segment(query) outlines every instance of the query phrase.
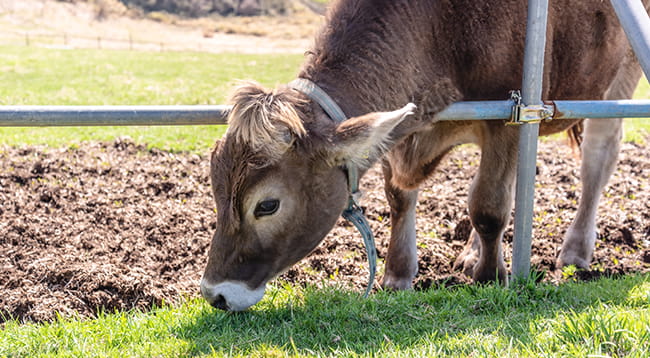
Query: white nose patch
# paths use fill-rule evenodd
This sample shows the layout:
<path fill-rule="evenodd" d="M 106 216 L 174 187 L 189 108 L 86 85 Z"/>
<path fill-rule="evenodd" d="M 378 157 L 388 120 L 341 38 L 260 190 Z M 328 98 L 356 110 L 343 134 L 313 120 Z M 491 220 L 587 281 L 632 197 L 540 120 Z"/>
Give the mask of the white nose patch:
<path fill-rule="evenodd" d="M 209 283 L 204 277 L 201 282 L 200 288 L 202 296 L 211 304 L 220 297 L 225 301 L 225 305 L 229 311 L 243 311 L 260 301 L 264 295 L 266 286 L 266 283 L 253 290 L 251 290 L 245 283 L 236 281 L 227 281 L 216 284 L 216 285 Z"/>

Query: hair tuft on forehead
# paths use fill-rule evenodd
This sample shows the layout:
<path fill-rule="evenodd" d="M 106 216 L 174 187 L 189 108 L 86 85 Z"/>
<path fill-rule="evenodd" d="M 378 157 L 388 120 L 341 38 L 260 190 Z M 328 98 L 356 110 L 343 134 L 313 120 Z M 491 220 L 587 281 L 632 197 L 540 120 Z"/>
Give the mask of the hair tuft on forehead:
<path fill-rule="evenodd" d="M 244 82 L 235 90 L 230 99 L 233 108 L 228 117 L 228 136 L 233 136 L 236 142 L 248 145 L 256 152 L 263 152 L 273 157 L 278 157 L 288 150 L 296 137 L 303 137 L 306 132 L 297 109 L 304 104 L 305 100 L 301 98 L 297 92 L 286 87 L 268 91 L 255 82 Z"/>

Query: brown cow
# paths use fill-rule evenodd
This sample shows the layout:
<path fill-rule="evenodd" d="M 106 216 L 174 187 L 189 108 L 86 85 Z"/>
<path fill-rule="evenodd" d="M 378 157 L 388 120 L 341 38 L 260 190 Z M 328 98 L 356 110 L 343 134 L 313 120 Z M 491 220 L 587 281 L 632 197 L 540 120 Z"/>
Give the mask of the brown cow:
<path fill-rule="evenodd" d="M 509 91 L 521 87 L 526 11 L 526 0 L 341 0 L 332 4 L 325 25 L 298 76 L 313 81 L 336 101 L 350 119 L 337 126 L 321 107 L 304 94 L 284 85 L 269 91 L 254 83 L 243 84 L 232 96 L 233 109 L 229 117 L 229 129 L 212 154 L 211 177 L 218 213 L 218 222 L 201 285 L 202 296 L 215 307 L 231 310 L 243 310 L 261 300 L 267 282 L 311 252 L 331 229 L 349 200 L 344 163 L 356 163 L 362 175 L 375 161 L 383 159 L 386 193 L 391 209 L 391 238 L 386 259 L 383 288 L 409 289 L 417 270 L 415 211 L 419 186 L 433 171 L 446 153 L 456 145 L 472 142 L 480 145 L 482 153 L 479 170 L 469 190 L 469 212 L 473 229 L 468 244 L 454 265 L 478 281 L 505 280 L 506 270 L 500 241 L 511 214 L 519 129 L 497 121 L 437 122 L 433 116 L 453 102 L 464 100 L 497 100 L 506 98 Z M 548 99 L 604 99 L 629 98 L 640 76 L 639 66 L 630 54 L 624 34 L 608 1 L 581 1 L 553 0 L 549 10 L 543 96 Z M 596 237 L 595 214 L 600 193 L 615 165 L 621 134 L 621 120 L 587 120 L 585 124 L 582 171 L 583 193 L 576 218 L 567 231 L 558 264 L 589 267 Z M 567 130 L 579 120 L 558 120 L 541 125 L 541 135 Z"/>

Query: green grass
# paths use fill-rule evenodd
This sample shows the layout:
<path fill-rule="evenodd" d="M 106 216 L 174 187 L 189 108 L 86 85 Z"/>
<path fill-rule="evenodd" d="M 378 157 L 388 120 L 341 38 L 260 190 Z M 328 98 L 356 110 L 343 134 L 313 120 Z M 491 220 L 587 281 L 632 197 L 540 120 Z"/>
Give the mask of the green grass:
<path fill-rule="evenodd" d="M 162 105 L 223 104 L 237 79 L 254 79 L 267 86 L 286 83 L 296 75 L 302 56 L 298 55 L 265 55 L 139 52 L 99 50 L 57 50 L 21 47 L 0 46 L 0 105 L 134 105 L 155 104 Z M 53 147 L 66 146 L 83 141 L 96 140 L 106 141 L 121 136 L 129 136 L 139 143 L 145 143 L 162 149 L 200 151 L 209 148 L 225 131 L 225 126 L 197 126 L 171 127 L 96 127 L 74 128 L 0 128 L 0 145 L 45 144 Z"/>
<path fill-rule="evenodd" d="M 200 300 L 191 299 L 177 307 L 162 307 L 146 313 L 138 312 L 103 314 L 92 320 L 61 320 L 48 324 L 20 324 L 10 321 L 0 334 L 0 356 L 51 357 L 111 357 L 246 356 L 259 357 L 328 356 L 451 357 L 474 356 L 478 357 L 609 356 L 647 357 L 650 353 L 650 275 L 638 275 L 615 279 L 604 279 L 587 283 L 567 283 L 558 287 L 546 284 L 526 284 L 508 289 L 492 286 L 466 286 L 449 289 L 433 289 L 422 292 L 377 293 L 364 300 L 358 293 L 343 289 L 310 287 L 302 289 L 287 285 L 271 289 L 264 299 L 250 311 L 241 313 L 226 313 L 212 309 Z"/>
<path fill-rule="evenodd" d="M 624 121 L 624 140 L 630 142 L 643 143 L 650 134 L 650 118 L 641 118 L 637 119 L 628 119 Z M 633 99 L 650 99 L 650 85 L 644 75 L 643 76 L 636 90 Z"/>

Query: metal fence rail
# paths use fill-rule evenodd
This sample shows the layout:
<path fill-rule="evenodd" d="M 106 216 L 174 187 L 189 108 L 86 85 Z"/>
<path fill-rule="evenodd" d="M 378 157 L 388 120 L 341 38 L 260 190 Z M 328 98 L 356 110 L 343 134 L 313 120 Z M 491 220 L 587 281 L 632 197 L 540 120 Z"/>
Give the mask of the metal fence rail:
<path fill-rule="evenodd" d="M 639 62 L 647 78 L 650 78 L 650 19 L 641 0 L 610 0 L 615 11 Z"/>
<path fill-rule="evenodd" d="M 226 125 L 226 118 L 231 107 L 227 105 L 190 105 L 184 106 L 168 105 L 158 106 L 0 106 L 0 127 L 53 127 L 76 126 L 143 126 L 166 125 Z M 633 118 L 650 117 L 650 100 L 612 100 L 608 101 L 547 101 L 546 105 L 553 119 L 590 118 Z M 511 99 L 503 101 L 468 101 L 455 103 L 436 115 L 435 119 L 441 121 L 478 120 L 510 120 L 514 103 Z"/>
<path fill-rule="evenodd" d="M 186 106 L 0 106 L 0 127 L 37 127 L 60 126 L 139 126 L 162 125 L 193 125 L 226 124 L 226 113 L 230 110 L 230 106 L 222 105 L 188 105 Z"/>

